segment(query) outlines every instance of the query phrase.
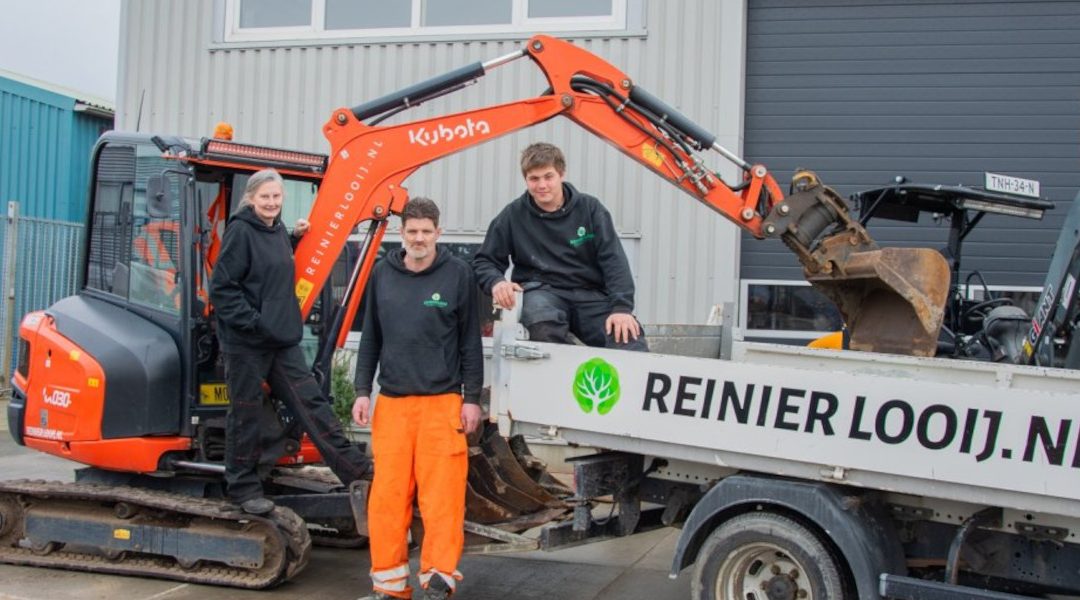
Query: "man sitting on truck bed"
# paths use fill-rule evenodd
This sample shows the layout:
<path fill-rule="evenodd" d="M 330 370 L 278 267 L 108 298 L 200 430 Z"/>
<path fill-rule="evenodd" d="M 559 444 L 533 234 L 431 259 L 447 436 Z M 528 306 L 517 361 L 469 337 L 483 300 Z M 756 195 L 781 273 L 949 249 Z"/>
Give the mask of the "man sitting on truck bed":
<path fill-rule="evenodd" d="M 565 181 L 565 159 L 559 147 L 546 143 L 533 143 L 522 152 L 521 168 L 528 190 L 503 209 L 490 224 L 484 241 L 473 262 L 479 285 L 503 308 L 515 306 L 515 292 L 524 291 L 521 321 L 534 341 L 571 343 L 570 332 L 589 346 L 648 351 L 641 325 L 633 315 L 634 299 L 633 277 L 610 214 L 597 198 L 581 192 Z M 504 279 L 509 259 L 514 263 L 511 280 Z"/>

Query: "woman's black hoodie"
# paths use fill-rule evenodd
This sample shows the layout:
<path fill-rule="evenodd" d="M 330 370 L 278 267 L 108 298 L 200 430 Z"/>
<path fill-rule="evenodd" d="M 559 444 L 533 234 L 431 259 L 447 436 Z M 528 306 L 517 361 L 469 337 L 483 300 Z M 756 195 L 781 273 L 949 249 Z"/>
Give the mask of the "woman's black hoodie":
<path fill-rule="evenodd" d="M 466 403 L 478 403 L 483 381 L 483 360 L 477 299 L 478 293 L 471 267 L 444 248 L 438 248 L 433 264 L 423 271 L 413 273 L 404 265 L 404 250 L 393 250 L 376 264 L 369 279 L 362 333 L 357 360 L 355 387 L 358 396 L 370 396 L 375 372 L 378 363 L 380 393 L 394 397 L 451 393 L 462 393 Z"/>
<path fill-rule="evenodd" d="M 294 262 L 291 239 L 284 225 L 277 218 L 270 227 L 256 216 L 251 206 L 245 206 L 229 219 L 219 256 L 210 281 L 210 297 L 218 321 L 218 337 L 224 352 L 243 353 L 261 352 L 296 345 L 302 339 L 303 325 L 298 301 L 294 291 Z"/>

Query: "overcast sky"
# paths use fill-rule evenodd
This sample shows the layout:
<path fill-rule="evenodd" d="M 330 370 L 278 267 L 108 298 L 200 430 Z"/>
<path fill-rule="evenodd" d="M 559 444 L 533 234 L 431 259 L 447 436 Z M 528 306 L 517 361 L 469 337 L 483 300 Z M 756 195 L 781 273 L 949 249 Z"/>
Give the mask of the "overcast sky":
<path fill-rule="evenodd" d="M 0 69 L 10 71 L 112 101 L 116 101 L 120 0 L 0 0 Z"/>

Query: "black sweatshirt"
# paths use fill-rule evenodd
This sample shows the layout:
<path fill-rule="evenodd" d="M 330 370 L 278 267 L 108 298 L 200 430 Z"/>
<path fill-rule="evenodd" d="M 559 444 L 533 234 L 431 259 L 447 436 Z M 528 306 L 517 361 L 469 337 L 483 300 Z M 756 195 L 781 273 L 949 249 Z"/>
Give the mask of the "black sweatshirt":
<path fill-rule="evenodd" d="M 560 209 L 549 213 L 540 209 L 527 192 L 510 203 L 492 221 L 480 249 L 472 262 L 481 288 L 490 295 L 493 286 L 503 279 L 511 257 L 514 265 L 512 280 L 517 283 L 540 282 L 560 289 L 587 289 L 599 291 L 608 296 L 614 313 L 631 313 L 634 306 L 634 283 L 627 259 L 617 235 L 610 214 L 597 198 L 578 191 L 571 184 L 563 183 L 564 204 Z"/>
<path fill-rule="evenodd" d="M 211 277 L 209 294 L 218 321 L 218 337 L 224 352 L 251 353 L 296 345 L 302 338 L 303 324 L 294 287 L 294 263 L 291 238 L 279 218 L 269 227 L 254 214 L 252 207 L 246 206 L 230 218 L 224 236 L 219 256 Z"/>
<path fill-rule="evenodd" d="M 421 272 L 411 272 L 404 264 L 404 249 L 391 251 L 374 266 L 368 284 L 365 313 L 354 382 L 357 396 L 370 396 L 374 374 L 378 363 L 380 393 L 391 397 L 462 393 L 466 403 L 478 404 L 483 382 L 483 359 L 475 279 L 469 265 L 443 248 L 438 248 L 433 264 Z"/>

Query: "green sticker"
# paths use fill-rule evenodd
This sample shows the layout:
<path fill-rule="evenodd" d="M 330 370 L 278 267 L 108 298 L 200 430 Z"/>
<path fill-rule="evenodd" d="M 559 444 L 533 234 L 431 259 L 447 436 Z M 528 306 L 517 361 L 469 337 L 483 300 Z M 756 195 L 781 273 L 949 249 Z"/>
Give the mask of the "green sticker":
<path fill-rule="evenodd" d="M 619 377 L 616 368 L 602 359 L 597 357 L 582 363 L 578 368 L 575 375 L 573 386 L 573 394 L 581 409 L 586 413 L 590 413 L 595 406 L 599 415 L 604 415 L 611 411 L 619 399 L 620 395 Z"/>

